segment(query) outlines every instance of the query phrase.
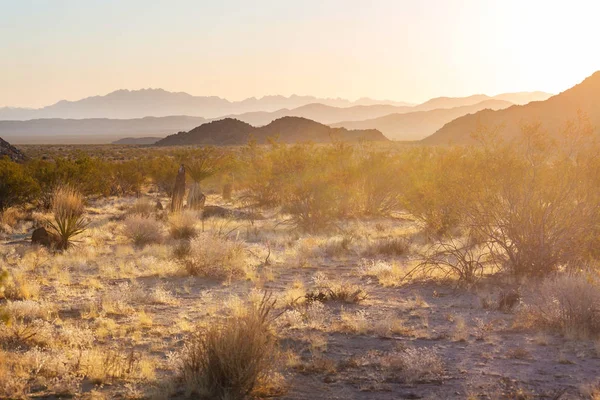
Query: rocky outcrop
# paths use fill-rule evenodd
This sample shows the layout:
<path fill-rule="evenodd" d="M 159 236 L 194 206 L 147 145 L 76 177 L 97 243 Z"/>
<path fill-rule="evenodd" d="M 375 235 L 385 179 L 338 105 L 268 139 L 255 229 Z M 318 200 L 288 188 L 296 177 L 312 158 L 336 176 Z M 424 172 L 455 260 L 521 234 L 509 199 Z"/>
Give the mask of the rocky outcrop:
<path fill-rule="evenodd" d="M 1 138 L 0 139 L 0 158 L 7 156 L 13 161 L 18 162 L 24 162 L 26 159 L 25 155 L 19 150 Z"/>

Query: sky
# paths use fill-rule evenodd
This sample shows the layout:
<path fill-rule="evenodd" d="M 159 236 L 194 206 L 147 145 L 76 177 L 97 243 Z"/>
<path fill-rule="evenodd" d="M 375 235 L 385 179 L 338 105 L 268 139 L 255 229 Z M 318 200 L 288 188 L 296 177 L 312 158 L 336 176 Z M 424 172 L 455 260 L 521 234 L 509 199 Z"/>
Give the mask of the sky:
<path fill-rule="evenodd" d="M 233 100 L 277 94 L 293 94 L 354 99 L 361 97 L 417 102 L 440 96 L 464 96 L 481 93 L 493 95 L 505 92 L 538 90 L 557 93 L 578 83 L 600 68 L 600 54 L 598 50 L 600 2 L 596 0 L 302 0 L 164 0 L 0 0 L 0 106 L 41 107 L 64 99 L 73 100 L 121 89 L 159 88 L 199 95 L 215 95 Z"/>

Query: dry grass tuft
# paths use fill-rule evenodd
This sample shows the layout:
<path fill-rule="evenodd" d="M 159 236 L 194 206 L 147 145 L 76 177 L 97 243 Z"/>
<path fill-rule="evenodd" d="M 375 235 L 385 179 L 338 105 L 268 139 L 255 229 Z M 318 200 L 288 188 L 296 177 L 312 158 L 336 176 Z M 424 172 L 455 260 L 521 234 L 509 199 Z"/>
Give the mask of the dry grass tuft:
<path fill-rule="evenodd" d="M 387 367 L 398 373 L 397 378 L 404 382 L 409 383 L 422 382 L 438 378 L 444 373 L 444 364 L 442 359 L 434 349 L 421 347 L 407 348 L 396 354 L 392 354 L 388 356 L 383 360 L 382 364 Z"/>
<path fill-rule="evenodd" d="M 186 270 L 190 275 L 203 276 L 219 279 L 230 279 L 243 277 L 246 273 L 246 264 L 245 249 L 241 242 L 226 239 L 209 234 L 203 233 L 191 241 L 188 255 L 183 262 Z"/>
<path fill-rule="evenodd" d="M 271 331 L 273 303 L 266 295 L 259 304 L 250 307 L 246 312 L 218 324 L 214 324 L 205 332 L 196 332 L 186 344 L 180 366 L 181 376 L 190 394 L 213 399 L 243 399 L 253 393 L 260 392 L 264 394 L 269 388 L 274 389 L 271 378 L 277 350 L 276 340 Z M 277 389 L 281 390 L 281 385 L 276 385 Z"/>
<path fill-rule="evenodd" d="M 410 242 L 405 238 L 386 238 L 384 239 L 379 239 L 373 243 L 370 243 L 365 250 L 363 255 L 370 257 L 379 256 L 394 257 L 398 257 L 403 256 L 408 254 L 410 250 Z"/>
<path fill-rule="evenodd" d="M 197 212 L 190 211 L 186 211 L 181 213 L 175 213 L 169 217 L 169 230 L 170 234 L 173 239 L 191 239 L 197 235 L 197 231 L 195 226 L 198 216 Z"/>
<path fill-rule="evenodd" d="M 148 218 L 156 211 L 156 205 L 150 198 L 146 197 L 138 198 L 128 211 L 128 215 L 136 215 Z"/>
<path fill-rule="evenodd" d="M 131 240 L 136 247 L 143 247 L 150 244 L 159 243 L 162 241 L 162 224 L 154 219 L 143 217 L 139 215 L 133 215 L 126 218 L 123 224 L 123 234 Z"/>
<path fill-rule="evenodd" d="M 541 326 L 556 330 L 569 336 L 578 337 L 598 337 L 600 333 L 600 296 L 599 283 L 595 278 L 581 274 L 574 275 L 561 275 L 547 279 L 543 282 L 532 303 L 526 306 L 524 310 L 525 316 L 521 315 L 522 318 L 529 320 L 532 326 Z"/>

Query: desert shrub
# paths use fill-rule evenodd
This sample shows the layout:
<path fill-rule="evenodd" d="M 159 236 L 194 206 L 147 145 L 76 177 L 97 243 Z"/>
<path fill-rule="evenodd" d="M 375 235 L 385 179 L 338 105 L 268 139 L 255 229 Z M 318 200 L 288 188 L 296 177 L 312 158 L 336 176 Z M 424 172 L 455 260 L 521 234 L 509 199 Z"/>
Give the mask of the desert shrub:
<path fill-rule="evenodd" d="M 405 238 L 386 238 L 382 239 L 379 239 L 374 242 L 370 243 L 365 250 L 364 255 L 369 256 L 374 256 L 381 255 L 390 257 L 395 256 L 397 257 L 407 255 L 410 249 L 410 242 Z"/>
<path fill-rule="evenodd" d="M 164 193 L 169 196 L 172 196 L 174 188 L 175 180 L 179 166 L 179 164 L 171 157 L 164 155 L 156 155 L 158 156 L 148 157 L 144 162 L 144 168 L 151 181 L 155 184 L 158 191 Z"/>
<path fill-rule="evenodd" d="M 365 290 L 360 286 L 344 280 L 331 280 L 318 274 L 312 279 L 315 283 L 315 290 L 309 291 L 304 297 L 308 304 L 316 301 L 322 302 L 329 301 L 339 301 L 347 303 L 359 303 L 367 299 L 368 296 Z"/>
<path fill-rule="evenodd" d="M 388 153 L 384 153 L 372 151 L 368 151 L 362 158 L 359 169 L 362 182 L 364 208 L 364 212 L 369 215 L 386 215 L 397 209 L 401 206 L 401 198 L 402 188 L 398 178 L 403 172 L 404 166 L 399 162 L 399 158 Z"/>
<path fill-rule="evenodd" d="M 470 158 L 465 156 L 468 150 L 460 148 L 440 149 L 418 148 L 404 153 L 401 161 L 402 169 L 407 172 L 398 178 L 402 187 L 401 199 L 402 204 L 408 211 L 424 224 L 427 232 L 437 237 L 452 234 L 462 221 L 464 208 L 469 202 L 470 197 L 477 192 L 472 188 L 478 177 L 473 176 L 474 170 L 469 164 Z"/>
<path fill-rule="evenodd" d="M 71 245 L 74 237 L 84 232 L 90 222 L 84 216 L 84 209 L 83 196 L 76 190 L 68 186 L 63 186 L 56 189 L 52 198 L 52 202 L 53 220 L 48 224 L 56 237 L 55 247 L 59 250 L 67 250 Z"/>
<path fill-rule="evenodd" d="M 285 180 L 281 181 L 280 185 L 282 192 L 281 200 L 284 212 L 291 215 L 293 223 L 299 228 L 308 232 L 316 232 L 325 230 L 332 227 L 336 220 L 348 212 L 352 198 L 351 189 L 345 182 L 347 178 L 334 157 L 323 149 L 319 150 L 308 146 L 293 146 L 286 150 L 279 162 L 275 164 L 274 170 L 279 174 L 285 174 Z"/>
<path fill-rule="evenodd" d="M 27 165 L 29 172 L 39 185 L 41 189 L 41 197 L 42 205 L 46 208 L 52 208 L 52 199 L 55 191 L 62 186 L 70 186 L 76 189 L 85 195 L 110 195 L 110 173 L 111 165 L 99 159 L 80 154 L 78 154 L 71 158 L 58 157 L 51 161 L 38 159 L 32 160 Z"/>
<path fill-rule="evenodd" d="M 274 367 L 277 345 L 271 329 L 273 303 L 269 301 L 269 297 L 265 297 L 262 302 L 249 308 L 247 312 L 213 325 L 204 332 L 197 332 L 186 343 L 181 362 L 180 373 L 190 393 L 208 399 L 245 399 L 268 381 Z"/>
<path fill-rule="evenodd" d="M 111 193 L 115 195 L 139 194 L 143 183 L 145 182 L 145 177 L 143 173 L 142 164 L 137 160 L 130 160 L 118 163 L 112 163 L 110 166 Z"/>
<path fill-rule="evenodd" d="M 155 243 L 160 243 L 162 240 L 162 224 L 154 219 L 141 216 L 142 215 L 133 215 L 126 218 L 123 224 L 123 234 L 133 242 L 135 246 L 141 247 Z"/>
<path fill-rule="evenodd" d="M 408 348 L 398 353 L 387 356 L 383 364 L 394 371 L 398 373 L 400 379 L 407 383 L 412 383 L 426 381 L 432 379 L 438 378 L 444 373 L 444 364 L 442 359 L 434 349 L 426 348 Z"/>
<path fill-rule="evenodd" d="M 241 243 L 236 241 L 223 238 L 206 233 L 201 233 L 190 242 L 189 256 L 184 261 L 184 267 L 189 274 L 209 277 L 219 279 L 230 279 L 242 277 L 246 274 L 246 264 L 245 249 Z"/>
<path fill-rule="evenodd" d="M 579 337 L 597 337 L 600 333 L 600 282 L 595 278 L 581 274 L 562 274 L 547 278 L 542 284 L 536 295 L 527 306 L 525 311 L 533 321 L 534 326 L 554 329 L 562 333 Z"/>
<path fill-rule="evenodd" d="M 194 149 L 180 151 L 177 156 L 186 167 L 186 172 L 191 178 L 193 182 L 200 183 L 204 180 L 216 174 L 226 168 L 230 161 L 229 154 L 222 150 L 216 147 L 207 146 Z"/>
<path fill-rule="evenodd" d="M 187 212 L 177 213 L 169 216 L 169 231 L 172 238 L 177 239 L 190 239 L 197 235 L 196 225 L 198 214 L 192 211 L 185 211 Z"/>
<path fill-rule="evenodd" d="M 240 172 L 239 177 L 241 178 L 242 186 L 245 192 L 242 197 L 243 201 L 249 205 L 259 207 L 265 207 L 276 206 L 280 204 L 281 188 L 277 188 L 277 183 L 274 178 L 273 171 L 274 158 L 273 155 L 274 148 L 270 151 L 258 146 L 255 142 L 251 142 L 242 151 L 240 164 L 243 164 L 245 168 L 240 168 Z"/>
<path fill-rule="evenodd" d="M 538 125 L 523 126 L 522 135 L 518 141 L 483 149 L 474 158 L 479 157 L 479 169 L 487 183 L 484 190 L 479 191 L 476 202 L 465 208 L 470 229 L 476 230 L 478 236 L 493 244 L 490 248 L 492 255 L 516 275 L 538 276 L 554 272 L 562 265 L 576 265 L 589 257 L 590 241 L 598 224 L 598 192 L 594 176 L 598 166 L 597 158 L 588 153 L 590 149 L 596 149 L 592 136 L 583 126 L 577 131 L 566 132 L 564 141 L 551 141 Z"/>
<path fill-rule="evenodd" d="M 138 215 L 147 218 L 151 216 L 156 210 L 156 205 L 149 197 L 143 197 L 136 200 L 134 204 L 130 207 L 127 213 L 130 215 Z"/>
<path fill-rule="evenodd" d="M 21 208 L 14 207 L 10 207 L 0 212 L 0 232 L 12 232 L 13 228 L 15 228 L 19 221 L 24 220 L 27 216 L 26 212 Z"/>
<path fill-rule="evenodd" d="M 27 170 L 21 165 L 11 161 L 7 158 L 0 158 L 0 213 L 13 206 L 19 205 L 32 200 L 38 195 L 40 190 L 39 186 L 29 174 Z"/>
<path fill-rule="evenodd" d="M 450 278 L 456 278 L 460 284 L 465 284 L 470 285 L 474 283 L 483 276 L 486 267 L 492 268 L 495 264 L 489 250 L 489 246 L 485 243 L 479 242 L 477 237 L 473 235 L 471 230 L 467 235 L 460 237 L 437 238 L 434 242 L 428 249 L 423 261 L 418 264 L 414 269 L 408 272 L 406 277 L 411 277 L 416 275 L 420 275 L 426 277 L 434 277 L 443 279 Z"/>

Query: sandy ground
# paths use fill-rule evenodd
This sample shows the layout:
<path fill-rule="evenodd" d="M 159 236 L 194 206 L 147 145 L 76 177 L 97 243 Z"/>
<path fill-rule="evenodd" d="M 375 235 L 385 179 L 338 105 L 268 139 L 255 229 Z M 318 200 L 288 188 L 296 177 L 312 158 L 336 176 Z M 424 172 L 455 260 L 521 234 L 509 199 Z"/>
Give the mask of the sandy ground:
<path fill-rule="evenodd" d="M 419 259 L 419 247 L 414 245 L 406 256 L 365 255 L 365 247 L 382 239 L 410 234 L 419 228 L 404 220 L 377 220 L 348 223 L 347 228 L 355 237 L 348 249 L 329 251 L 344 235 L 308 236 L 270 219 L 254 222 L 217 219 L 204 222 L 206 231 L 228 230 L 247 246 L 250 271 L 244 279 L 223 282 L 184 275 L 172 255 L 173 241 L 137 249 L 120 232 L 121 216 L 135 199 L 111 199 L 92 202 L 87 209 L 93 224 L 75 248 L 64 254 L 54 255 L 19 241 L 26 239 L 32 226 L 26 225 L 6 235 L 0 245 L 0 266 L 22 273 L 39 286 L 39 293 L 30 300 L 52 306 L 57 312 L 48 322 L 57 329 L 68 327 L 92 333 L 91 349 L 117 349 L 138 354 L 154 372 L 98 383 L 78 373 L 67 386 L 68 397 L 93 398 L 92 394 L 109 398 L 164 397 L 166 382 L 173 382 L 176 374 L 172 360 L 196 324 L 209 323 L 216 316 L 228 315 L 258 291 L 265 290 L 278 296 L 281 315 L 275 326 L 282 350 L 280 371 L 285 378 L 285 399 L 466 399 L 591 398 L 598 384 L 600 346 L 593 341 L 566 338 L 550 332 L 517 327 L 520 306 L 508 313 L 493 308 L 500 292 L 508 287 L 499 278 L 491 277 L 474 289 L 457 288 L 455 282 L 423 281 L 380 283 L 378 277 L 365 274 L 365 265 L 374 261 L 402 269 Z M 368 296 L 358 304 L 335 301 L 307 304 L 303 296 L 325 282 L 341 282 L 362 289 Z M 58 398 L 51 384 L 31 386 L 31 397 Z M 53 355 L 66 351 L 64 345 L 50 344 L 41 351 Z M 522 288 L 524 304 L 535 294 L 535 283 Z M 32 348 L 4 346 L 9 354 L 24 354 Z M 397 363 L 408 352 L 416 355 L 405 364 Z M 270 265 L 263 265 L 270 246 Z M 484 308 L 486 300 L 493 306 Z"/>

